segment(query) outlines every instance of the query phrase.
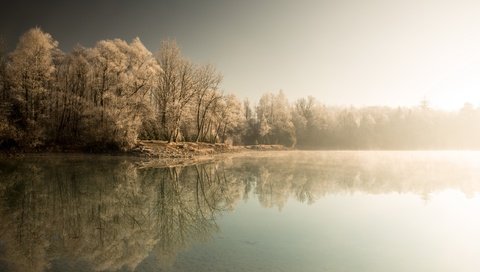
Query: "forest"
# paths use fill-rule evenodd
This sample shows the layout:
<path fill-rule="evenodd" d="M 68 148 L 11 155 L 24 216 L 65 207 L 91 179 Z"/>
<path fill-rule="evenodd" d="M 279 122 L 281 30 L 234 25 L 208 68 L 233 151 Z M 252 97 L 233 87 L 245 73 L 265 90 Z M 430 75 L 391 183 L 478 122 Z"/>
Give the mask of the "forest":
<path fill-rule="evenodd" d="M 32 28 L 22 35 L 13 51 L 7 52 L 5 44 L 0 44 L 0 149 L 39 149 L 52 146 L 118 150 L 129 150 L 143 139 L 173 142 L 183 141 L 217 143 L 226 143 L 236 145 L 275 144 L 304 149 L 480 149 L 480 110 L 468 103 L 455 112 L 432 109 L 425 100 L 415 107 L 344 107 L 324 105 L 314 97 L 306 97 L 290 102 L 282 91 L 264 93 L 258 101 L 242 100 L 222 89 L 222 74 L 212 65 L 194 63 L 182 54 L 180 47 L 174 40 L 163 41 L 157 52 L 151 53 L 137 37 L 130 42 L 119 39 L 98 41 L 92 49 L 78 45 L 69 52 L 62 52 L 57 41 L 39 28 Z"/>

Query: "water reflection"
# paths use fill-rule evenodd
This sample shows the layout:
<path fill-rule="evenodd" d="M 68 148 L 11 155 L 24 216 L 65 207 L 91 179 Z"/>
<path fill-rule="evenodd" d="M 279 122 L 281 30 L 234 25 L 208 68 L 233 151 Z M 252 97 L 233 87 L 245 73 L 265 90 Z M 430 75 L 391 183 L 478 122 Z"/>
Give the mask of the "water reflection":
<path fill-rule="evenodd" d="M 2 162 L 1 185 L 1 216 L 2 266 L 13 271 L 42 271 L 50 267 L 54 260 L 61 260 L 62 265 L 74 265 L 79 260 L 91 266 L 92 270 L 117 270 L 121 268 L 132 270 L 152 252 L 160 264 L 167 266 L 174 260 L 175 254 L 194 242 L 208 239 L 218 228 L 215 223 L 215 216 L 231 208 L 238 197 L 236 179 L 227 177 L 218 165 L 200 165 L 185 168 L 139 169 L 136 164 L 127 161 L 109 160 L 93 163 L 89 160 L 42 160 L 36 161 Z"/>
<path fill-rule="evenodd" d="M 362 192 L 370 194 L 387 193 L 415 193 L 427 200 L 430 193 L 447 189 L 458 189 L 468 196 L 480 191 L 480 178 L 479 163 L 467 153 L 440 154 L 428 153 L 401 153 L 308 152 L 304 153 L 278 153 L 259 156 L 234 158 L 227 161 L 190 166 L 166 168 L 146 167 L 144 163 L 121 158 L 47 157 L 32 159 L 2 160 L 0 164 L 0 271 L 133 271 L 148 257 L 155 259 L 157 269 L 168 268 L 172 266 L 178 253 L 187 250 L 194 244 L 209 240 L 220 229 L 215 220 L 221 215 L 233 210 L 238 202 L 254 197 L 264 207 L 284 208 L 289 198 L 309 204 L 328 194 L 347 194 Z"/>

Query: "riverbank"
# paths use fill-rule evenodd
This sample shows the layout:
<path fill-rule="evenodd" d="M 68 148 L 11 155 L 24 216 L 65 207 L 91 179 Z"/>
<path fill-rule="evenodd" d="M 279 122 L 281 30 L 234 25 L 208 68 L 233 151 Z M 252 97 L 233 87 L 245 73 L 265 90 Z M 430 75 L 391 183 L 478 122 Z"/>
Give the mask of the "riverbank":
<path fill-rule="evenodd" d="M 145 158 L 151 158 L 142 164 L 146 167 L 166 167 L 183 166 L 224 159 L 223 155 L 242 154 L 247 152 L 264 151 L 276 151 L 287 150 L 287 148 L 281 145 L 260 145 L 236 146 L 218 143 L 214 144 L 208 143 L 184 142 L 174 143 L 169 143 L 165 141 L 148 140 L 138 142 L 137 147 L 130 151 L 133 155 Z"/>
<path fill-rule="evenodd" d="M 119 156 L 132 156 L 153 159 L 158 159 L 164 161 L 186 161 L 207 159 L 215 155 L 232 153 L 236 153 L 248 151 L 264 151 L 287 150 L 289 149 L 281 145 L 257 145 L 239 146 L 217 143 L 214 144 L 208 143 L 185 142 L 169 143 L 165 141 L 153 140 L 143 140 L 138 142 L 136 146 L 129 150 L 125 151 L 119 151 L 114 149 L 104 148 L 99 149 L 70 146 L 54 146 L 35 149 L 13 149 L 0 151 L 3 156 L 25 156 L 31 154 L 53 153 L 62 154 L 70 154 L 74 153 L 85 154 L 99 154 Z"/>

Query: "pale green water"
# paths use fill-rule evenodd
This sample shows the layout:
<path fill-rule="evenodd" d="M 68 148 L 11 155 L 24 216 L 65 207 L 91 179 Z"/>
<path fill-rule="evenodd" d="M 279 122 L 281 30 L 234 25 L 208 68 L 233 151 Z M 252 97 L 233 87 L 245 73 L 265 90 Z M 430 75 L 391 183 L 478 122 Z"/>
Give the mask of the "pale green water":
<path fill-rule="evenodd" d="M 0 271 L 473 271 L 480 271 L 480 153 L 474 152 L 274 152 L 231 158 L 226 161 L 179 168 L 154 168 L 150 164 L 133 159 L 95 156 L 46 156 L 33 158 L 0 160 Z"/>

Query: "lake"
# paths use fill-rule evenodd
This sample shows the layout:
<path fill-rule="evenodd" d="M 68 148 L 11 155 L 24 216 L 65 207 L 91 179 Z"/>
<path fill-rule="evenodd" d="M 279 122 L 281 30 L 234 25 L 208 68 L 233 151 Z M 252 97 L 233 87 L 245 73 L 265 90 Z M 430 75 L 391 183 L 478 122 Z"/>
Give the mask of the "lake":
<path fill-rule="evenodd" d="M 142 159 L 93 155 L 52 155 L 0 160 L 0 271 L 356 271 L 436 271 L 480 271 L 480 152 L 453 152 L 322 151 L 316 152 L 281 152 L 261 152 L 227 156 L 220 161 L 166 168 Z"/>

